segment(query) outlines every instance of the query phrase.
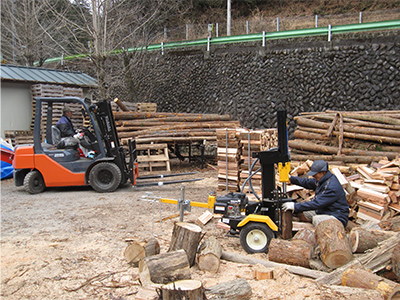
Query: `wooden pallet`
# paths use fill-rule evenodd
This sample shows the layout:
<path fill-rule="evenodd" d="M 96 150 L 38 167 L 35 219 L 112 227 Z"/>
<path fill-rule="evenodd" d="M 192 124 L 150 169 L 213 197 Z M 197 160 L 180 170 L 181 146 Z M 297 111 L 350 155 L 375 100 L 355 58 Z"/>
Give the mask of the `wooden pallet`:
<path fill-rule="evenodd" d="M 138 112 L 156 112 L 157 108 L 157 104 L 155 103 L 137 103 L 136 106 Z"/>
<path fill-rule="evenodd" d="M 4 132 L 5 136 L 5 138 L 12 146 L 27 144 L 33 144 L 33 133 L 32 131 L 18 130 L 5 130 Z"/>
<path fill-rule="evenodd" d="M 136 149 L 139 153 L 137 157 L 138 165 L 139 168 L 150 171 L 151 172 L 155 171 L 154 168 L 165 168 L 166 171 L 170 171 L 170 164 L 167 144 L 137 144 Z"/>

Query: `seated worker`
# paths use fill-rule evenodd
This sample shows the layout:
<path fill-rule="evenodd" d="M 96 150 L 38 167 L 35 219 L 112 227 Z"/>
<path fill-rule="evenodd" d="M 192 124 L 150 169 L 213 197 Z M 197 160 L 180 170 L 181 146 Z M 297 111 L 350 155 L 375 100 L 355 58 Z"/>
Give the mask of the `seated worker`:
<path fill-rule="evenodd" d="M 56 125 L 60 131 L 61 135 L 61 138 L 68 137 L 75 135 L 75 132 L 74 127 L 71 120 L 73 113 L 70 107 L 66 105 L 65 105 L 63 109 L 63 114 L 56 124 Z"/>
<path fill-rule="evenodd" d="M 299 203 L 291 202 L 287 202 L 283 204 L 284 211 L 291 210 L 295 213 L 304 212 L 304 216 L 311 221 L 315 227 L 321 222 L 325 220 L 335 218 L 339 220 L 345 228 L 347 225 L 349 214 L 349 207 L 344 190 L 343 189 L 336 176 L 329 171 L 328 167 L 328 163 L 322 160 L 317 160 L 312 164 L 310 172 L 306 175 L 314 177 L 312 178 L 304 178 L 292 176 L 290 178 L 290 182 L 308 189 L 316 191 L 313 200 Z"/>

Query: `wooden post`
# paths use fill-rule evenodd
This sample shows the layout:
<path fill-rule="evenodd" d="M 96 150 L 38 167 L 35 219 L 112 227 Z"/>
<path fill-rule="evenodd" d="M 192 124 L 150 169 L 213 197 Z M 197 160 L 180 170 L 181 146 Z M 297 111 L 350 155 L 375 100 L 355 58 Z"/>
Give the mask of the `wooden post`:
<path fill-rule="evenodd" d="M 292 237 L 292 231 L 293 227 L 292 220 L 292 211 L 288 210 L 288 211 L 282 213 L 282 238 L 285 240 L 291 239 Z"/>
<path fill-rule="evenodd" d="M 173 234 L 172 234 L 170 246 L 168 252 L 174 251 L 180 249 L 184 249 L 186 252 L 190 266 L 194 266 L 197 249 L 201 238 L 202 229 L 197 225 L 190 223 L 182 222 L 178 222 L 174 224 Z"/>
<path fill-rule="evenodd" d="M 318 243 L 321 249 L 321 259 L 324 263 L 326 265 L 331 268 L 337 268 L 350 262 L 353 258 L 351 247 L 344 228 L 342 223 L 336 219 L 330 219 L 320 222 L 316 229 L 316 235 Z"/>
<path fill-rule="evenodd" d="M 117 98 L 115 98 L 114 101 L 121 109 L 123 111 L 129 111 L 129 110 L 121 100 Z"/>

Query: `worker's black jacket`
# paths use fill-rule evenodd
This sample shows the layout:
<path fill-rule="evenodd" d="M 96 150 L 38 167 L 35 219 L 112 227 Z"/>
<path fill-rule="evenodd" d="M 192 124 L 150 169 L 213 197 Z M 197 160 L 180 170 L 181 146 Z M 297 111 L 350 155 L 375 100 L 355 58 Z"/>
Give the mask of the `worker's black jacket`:
<path fill-rule="evenodd" d="M 73 136 L 75 133 L 75 131 L 72 123 L 70 119 L 64 114 L 59 120 L 56 125 L 59 129 L 61 133 L 61 137 L 66 137 Z"/>
<path fill-rule="evenodd" d="M 333 216 L 339 220 L 346 227 L 348 221 L 349 211 L 349 207 L 344 190 L 335 175 L 328 171 L 317 183 L 314 178 L 309 178 L 309 179 L 297 177 L 290 177 L 290 182 L 292 183 L 315 191 L 315 197 L 310 201 L 299 203 L 295 203 L 294 212 L 300 212 L 312 210 L 315 210 L 318 215 L 324 214 Z"/>

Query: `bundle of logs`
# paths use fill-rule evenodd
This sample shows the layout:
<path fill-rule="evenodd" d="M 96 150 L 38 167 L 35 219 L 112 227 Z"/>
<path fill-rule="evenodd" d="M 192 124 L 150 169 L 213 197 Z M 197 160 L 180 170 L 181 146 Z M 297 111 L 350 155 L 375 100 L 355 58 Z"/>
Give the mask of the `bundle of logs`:
<path fill-rule="evenodd" d="M 191 271 L 193 267 L 201 271 L 217 275 L 220 271 L 221 260 L 254 266 L 253 280 L 269 280 L 276 281 L 290 273 L 309 280 L 307 285 L 311 285 L 317 290 L 322 288 L 341 295 L 348 295 L 342 299 L 397 299 L 400 295 L 399 285 L 396 281 L 400 281 L 400 216 L 394 219 L 390 228 L 381 221 L 379 230 L 355 226 L 348 236 L 343 226 L 337 219 L 324 220 L 315 228 L 310 224 L 299 230 L 291 240 L 276 238 L 272 239 L 269 247 L 268 260 L 257 258 L 253 256 L 224 251 L 217 238 L 212 235 L 208 236 L 201 227 L 193 223 L 175 222 L 169 248 L 166 253 L 160 253 L 160 246 L 156 238 L 140 241 L 130 240 L 124 252 L 125 259 L 132 266 L 138 268 L 140 282 L 142 287 L 134 299 L 252 299 L 252 288 L 248 281 L 249 277 L 224 282 L 205 288 L 201 280 L 192 279 Z M 386 277 L 378 276 L 377 272 L 386 272 Z"/>
<path fill-rule="evenodd" d="M 354 163 L 369 163 L 383 159 L 393 160 L 400 151 L 400 111 L 339 112 L 328 110 L 324 112 L 303 113 L 299 116 L 295 118 L 297 125 L 294 135 L 295 140 L 288 141 L 291 149 L 292 159 L 300 161 L 323 159 L 330 161 L 334 160 L 338 161 Z"/>

